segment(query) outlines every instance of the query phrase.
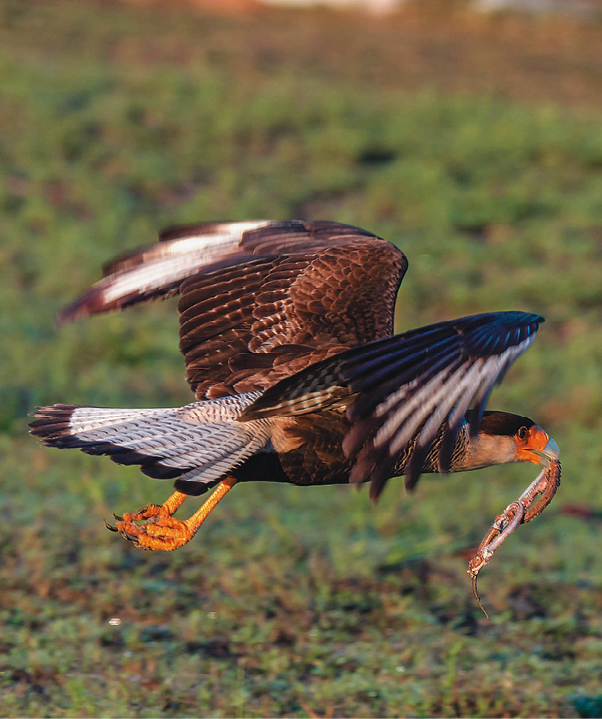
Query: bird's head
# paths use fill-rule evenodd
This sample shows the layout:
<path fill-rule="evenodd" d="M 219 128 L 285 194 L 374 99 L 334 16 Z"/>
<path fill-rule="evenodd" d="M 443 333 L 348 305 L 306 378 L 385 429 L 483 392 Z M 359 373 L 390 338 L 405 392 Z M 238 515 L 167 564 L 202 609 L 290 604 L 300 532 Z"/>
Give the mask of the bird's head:
<path fill-rule="evenodd" d="M 540 427 L 527 417 L 496 411 L 490 411 L 484 413 L 478 437 L 468 452 L 466 463 L 470 468 L 478 468 L 498 464 L 516 462 L 530 462 L 547 466 L 551 459 L 559 459 L 559 448 L 555 441 Z M 470 419 L 471 412 L 467 412 L 467 420 Z"/>
<path fill-rule="evenodd" d="M 531 427 L 521 426 L 514 436 L 517 447 L 517 461 L 526 461 L 547 466 L 551 460 L 555 460 L 559 459 L 559 448 L 555 440 L 548 435 L 542 428 L 534 424 Z"/>

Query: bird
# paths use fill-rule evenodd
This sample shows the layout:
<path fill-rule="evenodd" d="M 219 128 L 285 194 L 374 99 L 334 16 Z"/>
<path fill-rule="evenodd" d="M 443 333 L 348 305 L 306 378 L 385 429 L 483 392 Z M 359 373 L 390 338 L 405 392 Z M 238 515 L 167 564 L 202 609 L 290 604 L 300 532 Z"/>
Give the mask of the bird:
<path fill-rule="evenodd" d="M 178 408 L 126 409 L 60 404 L 36 408 L 29 432 L 51 448 L 77 448 L 90 455 L 107 455 L 117 464 L 138 465 L 145 476 L 174 482 L 174 492 L 160 505 L 153 504 L 115 517 L 116 525 L 106 525 L 141 549 L 171 551 L 187 544 L 218 503 L 237 483 L 256 481 L 284 482 L 302 486 L 370 483 L 370 498 L 376 501 L 390 478 L 404 476 L 406 489 L 413 492 L 422 473 L 448 474 L 516 461 L 542 465 L 558 458 L 558 446 L 547 432 L 526 416 L 485 409 L 490 393 L 516 359 L 531 346 L 544 317 L 521 311 L 498 311 L 445 320 L 400 334 L 393 334 L 397 293 L 409 264 L 400 248 L 365 229 L 330 221 L 266 221 L 184 224 L 160 232 L 159 242 L 118 257 L 103 268 L 103 277 L 58 314 L 59 324 L 178 295 L 179 345 L 195 401 Z M 201 507 L 184 521 L 173 516 L 187 498 L 201 495 L 213 490 Z"/>

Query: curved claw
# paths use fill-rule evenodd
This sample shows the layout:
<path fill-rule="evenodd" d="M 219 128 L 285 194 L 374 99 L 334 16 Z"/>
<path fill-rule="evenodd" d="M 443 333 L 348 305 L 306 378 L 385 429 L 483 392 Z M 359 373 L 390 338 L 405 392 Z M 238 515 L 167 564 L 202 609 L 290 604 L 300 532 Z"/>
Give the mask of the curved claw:
<path fill-rule="evenodd" d="M 115 533 L 119 532 L 118 531 L 117 527 L 110 525 L 105 521 L 107 520 L 103 520 L 106 528 L 110 531 Z"/>
<path fill-rule="evenodd" d="M 116 517 L 117 523 L 115 528 L 109 527 L 112 531 L 116 531 L 128 540 L 133 542 L 137 548 L 153 550 L 172 551 L 188 543 L 201 525 L 216 506 L 236 482 L 235 478 L 228 476 L 218 484 L 211 495 L 195 513 L 187 520 L 183 521 L 176 519 L 172 516 L 188 496 L 176 490 L 162 505 L 150 504 L 135 513 L 124 513 L 123 517 Z"/>
<path fill-rule="evenodd" d="M 136 512 L 132 513 L 127 512 L 119 520 L 129 523 L 136 521 L 144 521 L 156 516 L 162 515 L 169 516 L 170 512 L 162 505 L 148 504 Z"/>
<path fill-rule="evenodd" d="M 135 546 L 139 546 L 139 538 L 136 534 L 128 530 L 134 525 L 127 526 L 124 522 L 119 522 L 116 527 L 114 531 L 118 532 L 120 535 L 129 541 L 133 542 Z"/>
<path fill-rule="evenodd" d="M 137 548 L 170 551 L 180 547 L 190 541 L 194 533 L 187 523 L 176 519 L 170 516 L 156 515 L 141 523 L 119 522 L 116 530 L 126 539 L 134 543 Z"/>

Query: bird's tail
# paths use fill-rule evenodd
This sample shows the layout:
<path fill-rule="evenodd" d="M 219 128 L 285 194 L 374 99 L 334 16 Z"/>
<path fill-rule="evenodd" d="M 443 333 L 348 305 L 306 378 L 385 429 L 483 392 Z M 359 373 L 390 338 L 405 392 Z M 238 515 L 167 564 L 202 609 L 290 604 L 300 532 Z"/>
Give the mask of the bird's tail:
<path fill-rule="evenodd" d="M 149 409 L 119 409 L 61 404 L 38 408 L 34 415 L 37 419 L 29 425 L 31 434 L 39 438 L 48 446 L 60 448 L 77 448 L 90 455 L 109 455 L 114 462 L 127 465 L 140 465 L 141 471 L 151 477 L 162 479 L 177 479 L 177 489 L 188 494 L 201 494 L 249 457 L 265 448 L 269 440 L 269 423 L 264 420 L 243 423 L 236 421 L 245 406 L 253 401 L 260 393 L 254 392 L 234 398 L 229 397 L 211 401 L 198 402 L 179 408 Z"/>

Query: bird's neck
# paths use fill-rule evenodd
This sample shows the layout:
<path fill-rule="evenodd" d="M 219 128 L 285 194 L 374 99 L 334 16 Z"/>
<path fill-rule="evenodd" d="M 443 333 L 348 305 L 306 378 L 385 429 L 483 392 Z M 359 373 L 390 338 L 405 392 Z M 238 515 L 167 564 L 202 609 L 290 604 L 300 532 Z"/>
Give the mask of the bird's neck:
<path fill-rule="evenodd" d="M 481 432 L 475 437 L 470 437 L 469 426 L 466 420 L 462 425 L 458 434 L 451 457 L 450 472 L 468 471 L 498 464 L 502 464 L 516 461 L 516 447 L 513 437 L 507 436 L 489 435 Z M 424 461 L 422 469 L 422 473 L 439 473 L 439 467 L 438 463 L 440 446 L 443 439 L 443 427 L 438 433 L 428 454 Z M 405 466 L 414 448 L 415 439 L 409 443 L 395 469 L 396 475 L 401 475 L 405 473 Z"/>
<path fill-rule="evenodd" d="M 452 456 L 451 472 L 465 471 L 479 469 L 489 466 L 508 463 L 516 461 L 516 444 L 513 437 L 501 435 L 490 435 L 481 431 L 476 437 L 471 437 L 469 431 L 469 425 L 465 422 L 460 430 Z M 436 466 L 430 471 L 438 471 Z"/>

